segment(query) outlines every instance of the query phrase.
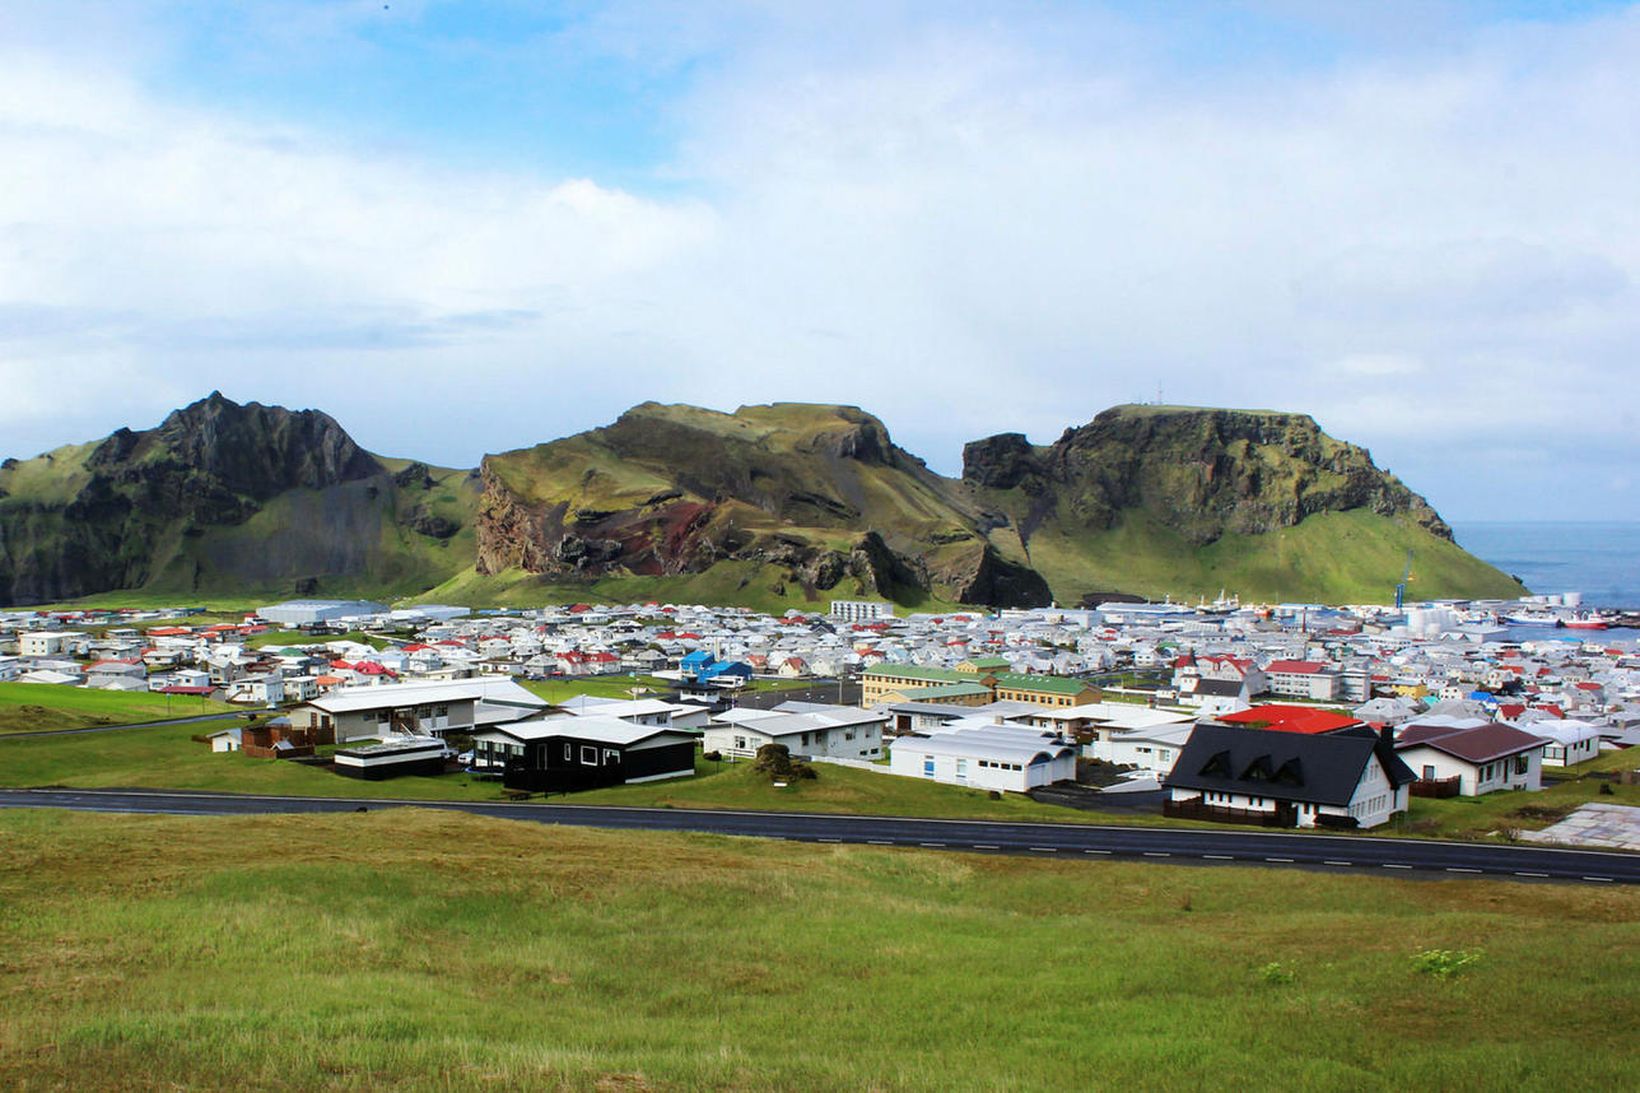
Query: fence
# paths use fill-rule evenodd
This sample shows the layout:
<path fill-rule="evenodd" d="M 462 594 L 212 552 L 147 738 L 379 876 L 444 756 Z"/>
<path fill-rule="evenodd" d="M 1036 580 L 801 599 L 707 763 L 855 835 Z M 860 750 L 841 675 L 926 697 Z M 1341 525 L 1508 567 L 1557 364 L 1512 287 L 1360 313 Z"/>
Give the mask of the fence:
<path fill-rule="evenodd" d="M 1431 798 L 1449 798 L 1459 795 L 1461 779 L 1457 775 L 1443 779 L 1419 779 L 1411 784 L 1409 791 L 1412 796 Z"/>
<path fill-rule="evenodd" d="M 1253 810 L 1206 804 L 1200 796 L 1181 801 L 1163 800 L 1163 815 L 1168 817 L 1196 819 L 1270 827 L 1295 827 L 1297 822 L 1297 812 L 1294 806 L 1278 802 L 1273 811 Z"/>

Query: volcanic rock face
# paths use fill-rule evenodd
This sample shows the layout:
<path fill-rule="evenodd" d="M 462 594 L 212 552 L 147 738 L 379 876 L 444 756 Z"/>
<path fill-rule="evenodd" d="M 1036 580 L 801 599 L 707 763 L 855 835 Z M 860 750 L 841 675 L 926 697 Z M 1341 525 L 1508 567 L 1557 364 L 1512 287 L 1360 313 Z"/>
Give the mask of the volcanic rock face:
<path fill-rule="evenodd" d="M 121 428 L 70 466 L 70 456 L 46 455 L 36 479 L 57 472 L 56 489 L 44 497 L 15 492 L 0 504 L 0 603 L 41 602 L 142 585 L 150 577 L 156 555 L 169 541 L 201 535 L 205 529 L 243 523 L 271 499 L 291 489 L 318 490 L 382 474 L 383 468 L 325 413 L 234 403 L 217 393 L 171 414 L 157 429 L 139 432 Z"/>
<path fill-rule="evenodd" d="M 1089 425 L 1067 430 L 1059 440 L 1045 448 L 1031 447 L 1019 434 L 1004 434 L 967 445 L 964 452 L 964 480 L 981 487 L 1013 492 L 1024 536 L 1046 518 L 1044 498 L 1060 520 L 1094 533 L 1112 527 L 1122 512 L 1142 509 L 1195 544 L 1208 544 L 1227 533 L 1258 534 L 1293 525 L 1316 513 L 1365 509 L 1383 516 L 1403 516 L 1445 540 L 1452 532 L 1423 498 L 1374 465 L 1367 450 L 1330 438 L 1305 414 L 1157 407 L 1117 407 L 1099 414 Z"/>

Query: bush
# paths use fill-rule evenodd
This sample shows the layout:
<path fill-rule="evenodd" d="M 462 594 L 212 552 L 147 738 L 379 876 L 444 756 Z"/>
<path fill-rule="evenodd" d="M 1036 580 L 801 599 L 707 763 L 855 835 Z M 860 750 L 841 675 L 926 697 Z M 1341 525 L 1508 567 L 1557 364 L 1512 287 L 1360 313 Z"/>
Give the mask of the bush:
<path fill-rule="evenodd" d="M 1608 782 L 1602 782 L 1599 788 L 1598 793 L 1601 795 L 1613 795 L 1614 791 L 1611 784 Z"/>
<path fill-rule="evenodd" d="M 767 744 L 759 748 L 752 769 L 768 774 L 774 780 L 817 779 L 817 772 L 807 763 L 792 760 L 789 750 L 785 745 Z"/>
<path fill-rule="evenodd" d="M 1273 986 L 1283 986 L 1292 984 L 1296 979 L 1296 974 L 1292 968 L 1279 962 L 1272 961 L 1263 966 L 1259 972 L 1259 977 L 1265 984 Z"/>
<path fill-rule="evenodd" d="M 1412 959 L 1412 964 L 1415 971 L 1444 979 L 1448 979 L 1471 967 L 1479 964 L 1483 957 L 1482 951 L 1429 949 L 1414 955 Z"/>
<path fill-rule="evenodd" d="M 723 758 L 721 752 L 715 750 L 704 753 L 703 758 L 709 762 L 721 762 Z"/>

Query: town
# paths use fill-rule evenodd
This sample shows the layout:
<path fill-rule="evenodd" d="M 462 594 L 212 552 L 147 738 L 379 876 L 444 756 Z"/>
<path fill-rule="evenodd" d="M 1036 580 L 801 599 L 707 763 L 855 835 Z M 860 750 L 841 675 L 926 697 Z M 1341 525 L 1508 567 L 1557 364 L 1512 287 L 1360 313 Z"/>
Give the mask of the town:
<path fill-rule="evenodd" d="M 198 746 L 249 757 L 322 765 L 338 775 L 369 780 L 463 772 L 515 799 L 694 776 L 776 751 L 783 760 L 1030 798 L 1065 808 L 1264 827 L 1413 830 L 1422 801 L 1538 791 L 1582 770 L 1634 781 L 1610 756 L 1640 742 L 1640 654 L 1633 639 L 1554 624 L 1587 620 L 1576 604 L 1538 596 L 1533 603 L 1432 603 L 1407 608 L 1106 603 L 1096 607 L 897 614 L 886 602 L 832 601 L 828 610 L 767 616 L 746 609 L 652 603 L 493 610 L 313 599 L 273 604 L 217 622 L 198 609 L 12 611 L 0 616 L 0 684 L 162 696 L 184 717 L 191 701 L 246 714 L 200 727 Z M 1634 829 L 1592 820 L 1596 802 L 1535 817 L 1565 822 L 1518 837 L 1633 848 Z"/>

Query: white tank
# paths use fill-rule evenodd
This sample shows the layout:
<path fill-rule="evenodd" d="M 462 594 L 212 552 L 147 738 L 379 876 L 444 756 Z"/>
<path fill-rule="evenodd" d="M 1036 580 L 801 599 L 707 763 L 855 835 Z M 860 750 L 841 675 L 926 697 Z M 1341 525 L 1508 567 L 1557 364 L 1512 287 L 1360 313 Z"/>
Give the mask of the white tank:
<path fill-rule="evenodd" d="M 1581 606 L 1582 600 L 1582 596 L 1580 592 L 1567 592 L 1562 595 L 1561 599 L 1564 606 L 1575 608 Z"/>

